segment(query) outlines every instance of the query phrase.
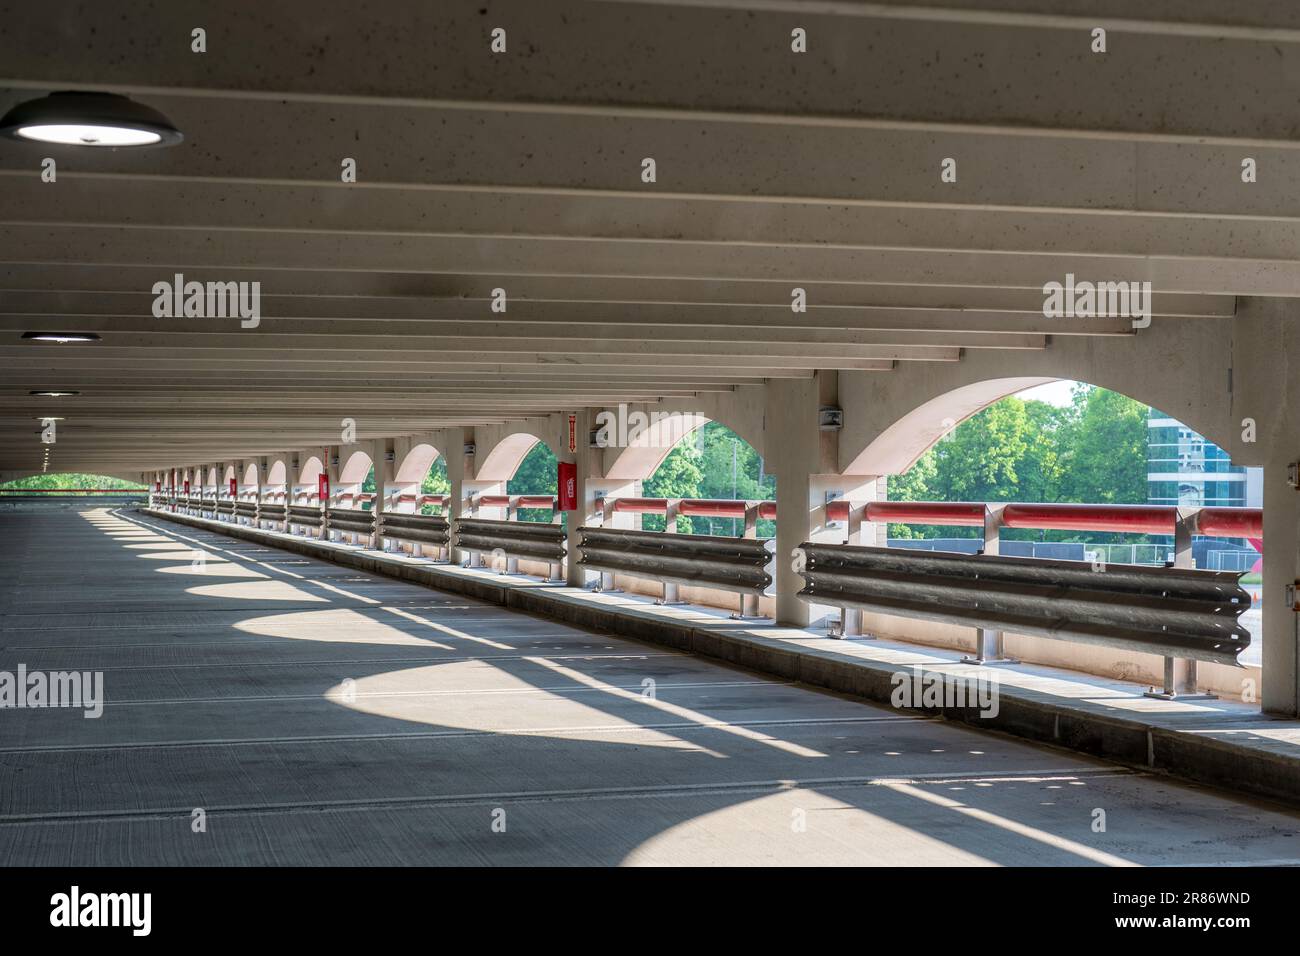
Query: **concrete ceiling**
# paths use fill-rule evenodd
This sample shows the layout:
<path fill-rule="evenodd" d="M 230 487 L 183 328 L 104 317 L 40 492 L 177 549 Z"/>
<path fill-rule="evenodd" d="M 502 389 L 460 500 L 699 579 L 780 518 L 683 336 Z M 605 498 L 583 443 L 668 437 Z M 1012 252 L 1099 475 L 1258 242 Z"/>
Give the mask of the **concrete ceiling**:
<path fill-rule="evenodd" d="M 62 415 L 50 470 L 139 471 L 337 442 L 341 417 L 355 418 L 363 438 L 503 421 L 572 408 L 713 391 L 831 368 L 889 376 L 900 362 L 958 362 L 973 349 L 1003 349 L 1010 374 L 1026 350 L 1051 348 L 1054 335 L 1133 335 L 1129 321 L 1044 319 L 1042 284 L 1065 277 L 1152 281 L 1158 316 L 1232 316 L 1235 295 L 1295 295 L 1299 288 L 1300 5 L 1146 0 L 1136 21 L 1132 2 L 763 0 L 490 0 L 359 4 L 349 0 L 280 0 L 263 3 L 0 1 L 0 109 L 60 89 L 125 93 L 165 113 L 187 136 L 174 149 L 102 151 L 0 141 L 0 472 L 40 469 L 40 415 Z M 154 319 L 151 286 L 181 271 L 187 280 L 261 282 L 262 324 L 243 330 L 236 319 Z M 82 345 L 22 342 L 27 330 L 96 331 L 103 341 Z M 488 50 L 493 27 L 507 30 L 507 53 Z M 807 289 L 808 313 L 791 312 L 792 288 Z M 358 182 L 340 182 L 342 158 L 356 159 Z M 1256 159 L 1259 182 L 1241 182 L 1242 158 Z M 793 28 L 807 30 L 808 53 L 790 51 Z M 51 387 L 82 392 L 59 400 L 27 395 Z M 941 182 L 941 161 L 957 159 L 957 183 Z M 41 182 L 40 163 L 56 158 L 58 182 Z M 1107 53 L 1090 52 L 1096 26 L 1107 29 Z M 191 52 L 193 28 L 207 30 L 207 53 Z M 492 289 L 506 289 L 507 313 L 490 310 Z M 655 159 L 657 182 L 642 183 L 643 158 Z"/>

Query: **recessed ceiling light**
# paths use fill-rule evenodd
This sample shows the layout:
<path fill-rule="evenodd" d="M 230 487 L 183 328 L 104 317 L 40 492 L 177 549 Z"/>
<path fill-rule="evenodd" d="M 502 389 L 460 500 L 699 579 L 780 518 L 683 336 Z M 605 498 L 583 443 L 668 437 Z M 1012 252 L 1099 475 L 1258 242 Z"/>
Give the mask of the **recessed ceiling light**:
<path fill-rule="evenodd" d="M 58 342 L 58 343 L 91 342 L 100 341 L 100 335 L 92 333 L 68 332 L 42 332 L 31 331 L 23 333 L 22 340 Z"/>
<path fill-rule="evenodd" d="M 61 421 L 66 420 L 62 417 L 50 416 L 42 415 L 35 418 L 36 421 Z"/>
<path fill-rule="evenodd" d="M 65 91 L 53 93 L 43 98 L 24 102 L 11 109 L 0 121 L 0 134 L 10 138 L 64 145 L 102 147 L 140 147 L 173 145 L 182 141 L 183 135 L 158 111 L 119 95 L 110 93 Z"/>
<path fill-rule="evenodd" d="M 70 390 L 30 390 L 28 394 L 32 396 L 51 397 L 75 396 L 80 394 L 80 391 Z"/>

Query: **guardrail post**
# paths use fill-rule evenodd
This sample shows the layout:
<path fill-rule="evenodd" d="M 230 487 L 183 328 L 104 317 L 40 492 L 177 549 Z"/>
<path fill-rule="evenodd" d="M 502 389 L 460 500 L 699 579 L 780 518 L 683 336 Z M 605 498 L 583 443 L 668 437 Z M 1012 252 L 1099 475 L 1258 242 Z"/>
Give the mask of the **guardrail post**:
<path fill-rule="evenodd" d="M 976 647 L 973 655 L 963 657 L 961 662 L 981 665 L 1019 663 L 1014 659 L 1008 658 L 1005 653 L 1005 637 L 1003 631 L 980 627 L 975 629 L 975 637 Z M 1004 505 L 998 504 L 985 505 L 984 520 L 984 544 L 980 554 L 998 555 L 1000 551 L 1000 531 L 1002 526 Z"/>
<path fill-rule="evenodd" d="M 1153 687 L 1143 696 L 1166 700 L 1218 699 L 1214 693 L 1198 693 L 1198 662 L 1193 659 L 1181 659 L 1165 656 L 1163 660 L 1162 688 L 1158 690 Z M 1190 569 L 1195 567 L 1193 547 L 1193 540 L 1199 509 L 1179 507 L 1174 528 L 1174 558 L 1172 567 Z"/>
<path fill-rule="evenodd" d="M 746 501 L 742 539 L 756 540 L 759 509 L 759 501 Z M 759 594 L 742 593 L 739 597 L 739 612 L 736 619 L 752 618 L 759 617 Z"/>
<path fill-rule="evenodd" d="M 605 529 L 613 528 L 615 524 L 616 506 L 617 499 L 610 492 L 602 491 L 597 495 L 601 509 L 601 527 Z M 616 586 L 616 576 L 613 572 L 599 571 L 597 580 L 594 590 L 598 593 L 616 593 L 622 590 Z M 636 515 L 638 528 L 640 515 Z M 570 560 L 577 560 L 572 555 Z"/>
<path fill-rule="evenodd" d="M 519 521 L 519 496 L 507 496 L 507 503 L 504 510 L 505 521 Z M 504 574 L 518 574 L 518 557 L 506 556 Z M 548 580 L 554 580 L 555 574 L 554 567 L 548 562 Z"/>
<path fill-rule="evenodd" d="M 862 613 L 860 609 L 843 607 L 841 611 L 839 626 L 831 631 L 828 636 L 836 638 L 843 638 L 851 636 L 863 636 Z M 844 545 L 862 545 L 861 534 L 863 521 L 866 509 L 866 505 L 855 505 L 849 501 L 849 508 Z"/>
<path fill-rule="evenodd" d="M 664 534 L 676 534 L 681 503 L 681 499 L 668 499 L 666 503 Z M 658 605 L 673 605 L 681 603 L 678 584 L 669 582 L 662 582 L 662 596 L 654 602 Z"/>

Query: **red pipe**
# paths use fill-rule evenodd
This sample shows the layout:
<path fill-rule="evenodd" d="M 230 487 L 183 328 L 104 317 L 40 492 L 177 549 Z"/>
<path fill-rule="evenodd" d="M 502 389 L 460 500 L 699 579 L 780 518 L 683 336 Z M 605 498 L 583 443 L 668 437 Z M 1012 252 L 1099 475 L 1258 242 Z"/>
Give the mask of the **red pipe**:
<path fill-rule="evenodd" d="M 614 511 L 618 513 L 667 514 L 667 499 L 657 498 L 619 498 L 614 501 Z"/>
<path fill-rule="evenodd" d="M 1209 536 L 1222 537 L 1263 538 L 1263 509 L 1239 508 L 1204 508 L 1197 515 L 1196 533 Z"/>
<path fill-rule="evenodd" d="M 747 504 L 743 501 L 727 500 L 683 499 L 679 507 L 679 514 L 718 517 L 744 518 Z"/>
<path fill-rule="evenodd" d="M 532 495 L 528 496 L 518 496 L 518 508 L 530 508 L 537 509 L 554 510 L 555 504 L 555 500 L 554 496 L 539 495 Z"/>
<path fill-rule="evenodd" d="M 1174 533 L 1176 509 L 1172 506 L 1076 504 L 1008 504 L 1003 511 L 1003 526 L 1010 528 L 1029 528 L 1051 530 L 1103 531 L 1170 535 Z"/>
<path fill-rule="evenodd" d="M 983 526 L 986 506 L 980 503 L 914 502 L 871 502 L 867 506 L 865 519 L 872 521 L 959 526 Z"/>
<path fill-rule="evenodd" d="M 511 501 L 508 495 L 481 495 L 478 500 L 479 506 L 486 507 L 507 507 Z"/>

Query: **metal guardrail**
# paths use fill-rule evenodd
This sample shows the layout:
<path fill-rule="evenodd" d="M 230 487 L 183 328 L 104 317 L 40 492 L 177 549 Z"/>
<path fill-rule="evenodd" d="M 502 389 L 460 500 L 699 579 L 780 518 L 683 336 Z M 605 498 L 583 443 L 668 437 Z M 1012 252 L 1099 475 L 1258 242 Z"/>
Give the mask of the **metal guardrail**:
<path fill-rule="evenodd" d="M 559 568 L 566 556 L 566 532 L 563 525 L 470 518 L 460 518 L 455 521 L 455 548 L 480 556 L 497 553 L 504 555 L 513 562 L 501 569 L 503 573 L 514 569 L 512 564 L 520 558 L 544 561 L 551 565 L 550 579 L 559 578 Z"/>
<path fill-rule="evenodd" d="M 263 500 L 259 506 L 259 521 L 265 521 L 283 523 L 287 517 L 287 509 L 285 505 L 281 503 L 270 503 Z"/>
<path fill-rule="evenodd" d="M 332 508 L 325 510 L 327 526 L 330 531 L 338 531 L 371 535 L 374 530 L 374 512 L 356 509 Z"/>
<path fill-rule="evenodd" d="M 219 499 L 216 503 L 216 509 L 219 515 L 233 515 L 235 504 L 232 499 Z"/>
<path fill-rule="evenodd" d="M 770 587 L 773 579 L 767 568 L 773 556 L 761 540 L 742 538 L 583 527 L 578 530 L 582 537 L 580 564 L 595 569 L 681 584 L 706 586 L 741 593 L 762 593 Z"/>
<path fill-rule="evenodd" d="M 772 585 L 773 577 L 769 568 L 773 555 L 763 541 L 754 538 L 696 535 L 589 527 L 578 529 L 581 536 L 579 564 L 601 571 L 601 590 L 614 590 L 615 573 L 658 581 L 665 586 L 660 603 L 676 603 L 678 586 L 700 586 L 733 592 L 742 596 L 737 616 L 757 616 L 757 599 Z"/>
<path fill-rule="evenodd" d="M 806 583 L 799 596 L 816 603 L 1145 652 L 1180 658 L 1236 665 L 1237 655 L 1250 644 L 1250 633 L 1236 621 L 1250 605 L 1250 596 L 1238 585 L 1239 573 L 1113 565 L 1100 568 L 1078 562 L 805 543 L 795 550 L 795 568 Z"/>
<path fill-rule="evenodd" d="M 384 512 L 382 516 L 382 533 L 384 537 L 421 544 L 430 544 L 442 548 L 448 547 L 450 542 L 450 525 L 448 519 L 443 516 Z"/>
<path fill-rule="evenodd" d="M 287 508 L 287 520 L 292 525 L 301 526 L 319 529 L 323 526 L 322 510 L 318 507 L 290 505 Z"/>
<path fill-rule="evenodd" d="M 258 503 L 254 501 L 241 501 L 234 501 L 234 514 L 240 517 L 250 518 L 256 518 L 258 507 Z"/>

